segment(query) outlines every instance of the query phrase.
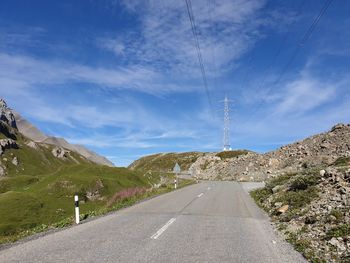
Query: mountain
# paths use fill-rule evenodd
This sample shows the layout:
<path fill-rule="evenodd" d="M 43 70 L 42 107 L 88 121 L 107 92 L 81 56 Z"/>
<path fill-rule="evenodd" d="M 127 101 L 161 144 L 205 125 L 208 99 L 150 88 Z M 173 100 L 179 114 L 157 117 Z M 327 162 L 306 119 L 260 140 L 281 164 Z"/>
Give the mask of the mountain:
<path fill-rule="evenodd" d="M 40 143 L 44 143 L 64 148 L 77 153 L 83 156 L 89 160 L 95 163 L 105 165 L 112 167 L 115 165 L 106 158 L 88 149 L 81 145 L 77 145 L 68 143 L 65 139 L 57 137 L 52 137 L 48 136 L 43 133 L 31 123 L 25 119 L 17 112 L 13 111 L 13 115 L 16 121 L 17 126 L 20 133 L 29 138 L 35 142 Z"/>

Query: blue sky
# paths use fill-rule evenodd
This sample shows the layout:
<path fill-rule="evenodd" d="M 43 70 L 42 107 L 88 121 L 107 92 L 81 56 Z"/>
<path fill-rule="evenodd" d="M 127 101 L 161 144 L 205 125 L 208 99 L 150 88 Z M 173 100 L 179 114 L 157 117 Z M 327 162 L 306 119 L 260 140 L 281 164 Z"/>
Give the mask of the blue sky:
<path fill-rule="evenodd" d="M 158 152 L 197 151 L 217 151 L 222 148 L 223 138 L 223 99 L 226 93 L 231 100 L 231 144 L 233 148 L 242 148 L 264 152 L 328 129 L 337 122 L 350 122 L 349 86 L 350 52 L 349 18 L 350 2 L 334 0 L 306 42 L 302 40 L 326 1 L 311 0 L 281 1 L 247 0 L 192 0 L 193 11 L 196 21 L 212 107 L 211 108 L 205 93 L 190 25 L 184 1 L 161 0 L 157 1 L 135 0 L 28 1 L 2 0 L 0 4 L 0 96 L 6 99 L 8 104 L 49 135 L 65 137 L 69 142 L 82 144 L 111 159 L 116 165 L 123 166 L 144 155 Z"/>

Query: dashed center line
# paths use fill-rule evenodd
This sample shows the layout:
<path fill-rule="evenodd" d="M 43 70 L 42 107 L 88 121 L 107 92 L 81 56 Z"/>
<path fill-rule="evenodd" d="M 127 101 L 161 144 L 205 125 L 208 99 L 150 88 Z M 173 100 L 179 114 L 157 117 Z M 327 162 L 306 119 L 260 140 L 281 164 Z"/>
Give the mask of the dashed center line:
<path fill-rule="evenodd" d="M 166 230 L 171 224 L 175 222 L 176 218 L 171 218 L 167 223 L 154 234 L 151 237 L 151 239 L 156 239 L 161 235 L 162 235 L 163 232 L 166 231 Z"/>
<path fill-rule="evenodd" d="M 155 239 L 155 241 L 159 237 L 168 229 L 170 225 L 174 223 L 176 220 L 176 218 L 171 218 L 167 223 L 154 234 L 151 237 L 151 239 Z M 205 193 L 200 193 L 197 197 L 199 198 L 203 196 L 204 194 Z M 210 187 L 208 187 L 208 190 L 210 190 Z M 194 201 L 193 199 L 192 202 Z"/>

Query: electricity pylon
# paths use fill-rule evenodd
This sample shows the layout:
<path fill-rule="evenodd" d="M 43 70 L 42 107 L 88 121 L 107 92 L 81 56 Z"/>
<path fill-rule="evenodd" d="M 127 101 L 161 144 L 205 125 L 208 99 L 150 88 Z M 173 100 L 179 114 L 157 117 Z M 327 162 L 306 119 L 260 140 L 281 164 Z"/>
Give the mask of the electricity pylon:
<path fill-rule="evenodd" d="M 230 143 L 230 125 L 229 106 L 229 101 L 227 97 L 228 96 L 225 96 L 224 103 L 224 127 L 223 146 L 223 151 L 227 151 L 232 150 Z"/>

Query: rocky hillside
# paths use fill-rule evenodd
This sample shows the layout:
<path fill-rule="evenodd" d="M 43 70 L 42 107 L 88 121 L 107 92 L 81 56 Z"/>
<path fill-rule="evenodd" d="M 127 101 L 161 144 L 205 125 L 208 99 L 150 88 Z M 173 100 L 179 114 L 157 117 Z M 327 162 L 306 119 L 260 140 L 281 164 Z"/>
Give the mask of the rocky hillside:
<path fill-rule="evenodd" d="M 216 153 L 210 153 L 198 158 L 196 162 L 191 165 L 190 169 L 199 176 L 204 179 L 217 179 L 247 181 L 261 181 L 282 174 L 301 171 L 306 168 L 317 167 L 321 165 L 328 165 L 334 162 L 337 158 L 350 156 L 350 125 L 338 124 L 331 129 L 330 131 L 316 135 L 295 143 L 284 146 L 274 151 L 264 154 L 260 154 L 252 152 L 232 158 L 220 159 Z"/>
<path fill-rule="evenodd" d="M 277 227 L 288 241 L 311 262 L 350 262 L 350 157 L 341 157 L 325 168 L 307 168 L 301 172 L 282 175 L 270 180 L 267 184 L 265 188 L 253 191 L 252 195 L 260 206 L 271 216 Z"/>
<path fill-rule="evenodd" d="M 16 122 L 16 124 L 20 133 L 37 143 L 43 143 L 48 144 L 67 149 L 67 150 L 75 152 L 83 156 L 89 160 L 95 163 L 105 165 L 112 167 L 115 165 L 105 157 L 101 156 L 94 152 L 81 145 L 77 145 L 68 143 L 65 139 L 51 136 L 48 136 L 43 133 L 37 128 L 32 124 L 25 119 L 17 112 L 13 112 L 13 116 Z M 0 107 L 4 107 L 5 102 L 2 100 L 0 100 Z"/>
<path fill-rule="evenodd" d="M 200 157 L 205 155 L 205 153 L 195 152 L 187 152 L 183 153 L 162 153 L 145 156 L 137 160 L 130 164 L 128 168 L 132 170 L 154 171 L 159 172 L 172 172 L 175 165 L 177 162 L 180 166 L 182 171 L 188 171 L 191 165 Z"/>

